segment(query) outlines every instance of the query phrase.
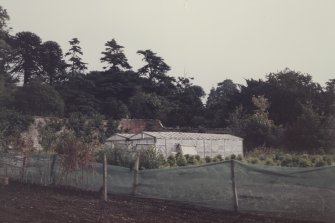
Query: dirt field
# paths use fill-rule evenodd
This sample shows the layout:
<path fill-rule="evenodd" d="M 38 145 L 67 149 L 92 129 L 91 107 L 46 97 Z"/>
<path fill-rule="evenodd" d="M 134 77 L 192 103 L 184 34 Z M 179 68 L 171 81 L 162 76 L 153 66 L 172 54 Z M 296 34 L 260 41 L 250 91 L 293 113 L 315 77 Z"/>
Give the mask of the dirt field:
<path fill-rule="evenodd" d="M 28 185 L 24 185 L 13 183 L 5 187 L 0 187 L 0 223 L 22 222 L 26 223 L 30 222 L 43 223 L 47 222 L 54 223 L 72 222 L 85 223 L 93 222 L 104 223 L 123 223 L 127 222 L 138 223 L 148 223 L 152 222 L 173 223 L 184 222 L 182 223 L 219 222 L 231 223 L 234 222 L 242 223 L 240 222 L 254 223 L 258 222 L 277 223 L 290 222 L 288 223 L 303 222 L 292 220 L 266 217 L 261 215 L 239 214 L 205 208 L 201 208 L 183 204 L 165 201 L 118 196 L 109 196 L 109 201 L 106 203 L 101 201 L 97 195 L 92 193 L 87 193 L 69 190 L 63 190 L 45 187 Z"/>

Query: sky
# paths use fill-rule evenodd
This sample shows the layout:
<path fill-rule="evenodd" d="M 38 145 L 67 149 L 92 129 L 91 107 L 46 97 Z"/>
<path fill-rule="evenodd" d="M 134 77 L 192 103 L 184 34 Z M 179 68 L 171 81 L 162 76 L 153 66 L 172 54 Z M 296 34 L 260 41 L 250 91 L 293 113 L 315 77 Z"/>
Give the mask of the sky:
<path fill-rule="evenodd" d="M 101 53 L 104 49 L 104 44 L 113 38 L 122 46 L 130 64 L 136 70 L 143 65 L 140 55 L 136 54 L 137 50 L 151 49 L 164 59 L 167 64 L 172 68 L 168 75 L 194 77 L 194 83 L 203 87 L 207 93 L 220 82 L 226 79 L 231 79 L 238 84 L 245 84 L 245 79 L 254 78 L 264 78 L 266 74 L 282 70 L 287 67 L 291 69 L 312 75 L 314 81 L 324 84 L 328 80 L 335 77 L 335 0 L 329 0 L 94 0 L 1 0 L 0 4 L 7 10 L 11 18 L 9 25 L 13 28 L 12 33 L 23 31 L 32 31 L 41 37 L 43 41 L 53 40 L 60 44 L 65 53 L 69 48 L 68 41 L 74 37 L 79 39 L 84 53 L 83 60 L 89 64 L 89 70 L 101 70 L 103 66 L 100 62 Z"/>

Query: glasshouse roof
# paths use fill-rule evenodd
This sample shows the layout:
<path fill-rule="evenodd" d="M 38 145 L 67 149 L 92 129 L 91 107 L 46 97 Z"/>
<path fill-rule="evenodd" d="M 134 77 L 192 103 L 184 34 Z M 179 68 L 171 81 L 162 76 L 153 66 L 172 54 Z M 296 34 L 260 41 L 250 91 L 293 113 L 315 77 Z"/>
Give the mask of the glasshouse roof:
<path fill-rule="evenodd" d="M 148 131 L 132 136 L 130 139 L 131 140 L 141 135 L 145 135 L 145 138 L 151 137 L 159 139 L 164 139 L 193 140 L 213 140 L 232 139 L 238 139 L 242 140 L 242 138 L 228 134 L 218 134 L 198 133 L 178 132 L 146 132 Z"/>
<path fill-rule="evenodd" d="M 106 140 L 107 141 L 112 141 L 123 140 L 131 138 L 133 135 L 134 137 L 134 134 L 118 133 L 117 133 L 113 135 Z"/>

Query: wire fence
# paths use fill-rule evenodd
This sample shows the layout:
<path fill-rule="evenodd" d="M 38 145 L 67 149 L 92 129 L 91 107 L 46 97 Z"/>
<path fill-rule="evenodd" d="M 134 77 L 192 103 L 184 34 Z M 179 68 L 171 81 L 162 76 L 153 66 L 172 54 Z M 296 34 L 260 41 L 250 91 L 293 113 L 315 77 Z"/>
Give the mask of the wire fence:
<path fill-rule="evenodd" d="M 254 212 L 304 220 L 315 220 L 331 222 L 335 219 L 335 166 L 316 168 L 293 168 L 262 166 L 247 164 L 236 161 L 226 161 L 202 165 L 173 168 L 135 171 L 123 167 L 107 165 L 107 185 L 108 193 L 118 194 L 133 195 L 140 197 L 153 198 L 184 202 L 197 205 L 227 210 L 237 210 L 241 212 Z M 0 154 L 0 175 L 7 176 L 12 180 L 35 184 L 60 186 L 92 191 L 100 191 L 103 184 L 103 165 L 99 163 L 93 163 L 88 167 L 81 167 L 68 173 L 62 166 L 61 157 L 50 154 L 35 154 L 27 158 L 14 154 Z"/>

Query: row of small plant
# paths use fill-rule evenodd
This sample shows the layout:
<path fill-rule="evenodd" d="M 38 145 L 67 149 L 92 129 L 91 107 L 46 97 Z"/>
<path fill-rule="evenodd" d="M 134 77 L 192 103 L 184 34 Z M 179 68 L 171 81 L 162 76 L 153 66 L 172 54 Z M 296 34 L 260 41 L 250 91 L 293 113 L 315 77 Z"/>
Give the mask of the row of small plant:
<path fill-rule="evenodd" d="M 329 165 L 333 165 L 335 163 L 335 159 L 334 155 L 320 155 L 298 154 L 289 154 L 275 153 L 277 154 L 267 155 L 259 155 L 261 156 L 251 154 L 247 155 L 245 159 L 242 160 L 245 161 L 249 163 L 256 164 L 275 166 L 294 167 L 320 167 Z"/>
<path fill-rule="evenodd" d="M 151 169 L 175 167 L 179 167 L 191 165 L 199 165 L 207 163 L 217 162 L 234 159 L 243 162 L 254 164 L 274 166 L 293 167 L 319 167 L 335 164 L 335 155 L 319 155 L 297 154 L 285 154 L 281 152 L 263 152 L 256 149 L 254 152 L 246 154 L 246 156 L 232 154 L 232 155 L 225 157 L 218 155 L 212 158 L 208 156 L 202 159 L 199 155 L 184 155 L 179 152 L 166 158 L 156 149 L 152 147 L 135 152 L 135 150 L 119 146 L 114 148 L 107 147 L 99 151 L 96 156 L 98 162 L 102 162 L 104 152 L 107 156 L 108 164 L 115 165 L 131 168 L 133 167 L 136 154 L 139 154 L 140 158 L 140 169 Z"/>

